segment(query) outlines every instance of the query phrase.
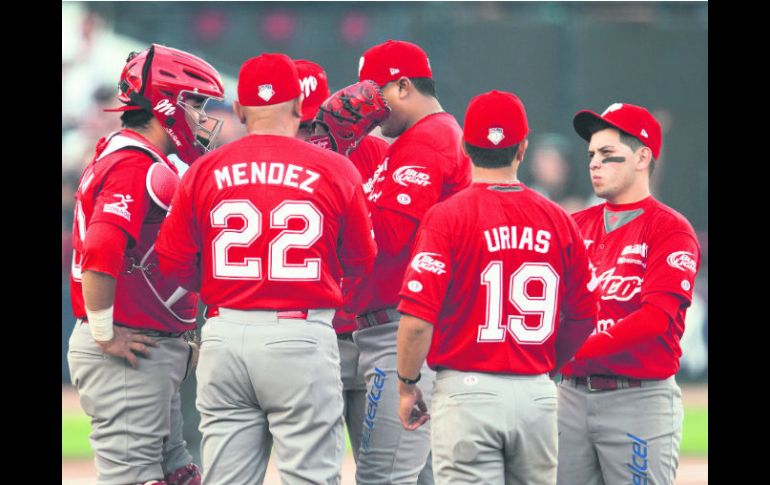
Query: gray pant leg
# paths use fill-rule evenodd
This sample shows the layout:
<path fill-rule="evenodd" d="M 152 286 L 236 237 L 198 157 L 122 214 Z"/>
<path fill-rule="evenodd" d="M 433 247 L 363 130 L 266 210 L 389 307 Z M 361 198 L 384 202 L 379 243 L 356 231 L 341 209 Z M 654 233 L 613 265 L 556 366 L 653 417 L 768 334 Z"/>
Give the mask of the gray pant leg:
<path fill-rule="evenodd" d="M 359 352 L 358 346 L 351 340 L 338 339 L 341 365 L 341 376 L 343 384 L 344 418 L 347 428 L 354 459 L 356 461 L 361 439 L 362 424 L 366 408 L 366 381 L 358 366 Z"/>
<path fill-rule="evenodd" d="M 604 485 L 596 451 L 589 433 L 588 424 L 588 395 L 565 381 L 558 384 L 558 456 L 557 485 Z"/>
<path fill-rule="evenodd" d="M 547 376 L 515 376 L 441 370 L 436 381 L 432 414 L 433 462 L 436 484 L 498 484 L 517 485 L 532 484 L 553 485 L 556 481 L 557 436 L 556 400 L 556 388 Z"/>
<path fill-rule="evenodd" d="M 273 437 L 276 464 L 284 484 L 338 484 L 344 453 L 344 433 L 342 387 L 339 352 L 334 331 L 330 326 L 302 321 L 281 320 L 280 324 L 263 339 L 265 343 L 259 351 L 265 355 L 262 368 L 252 368 L 252 381 L 257 382 L 257 395 L 267 414 L 271 433 Z"/>
<path fill-rule="evenodd" d="M 659 485 L 674 485 L 678 465 L 683 411 L 680 390 L 673 377 L 662 381 L 644 381 L 642 388 L 632 388 L 596 393 L 588 398 L 594 401 L 598 414 L 594 428 L 597 434 L 595 443 L 605 483 L 647 483 Z"/>
<path fill-rule="evenodd" d="M 403 428 L 398 417 L 399 396 L 397 390 L 396 363 L 396 341 L 398 321 L 358 331 L 353 335 L 361 353 L 359 363 L 367 378 L 367 406 L 356 472 L 357 484 L 415 484 L 427 461 L 430 451 L 430 421 L 415 431 L 408 431 Z M 426 403 L 430 409 L 435 372 L 423 365 L 420 385 Z"/>
<path fill-rule="evenodd" d="M 512 376 L 506 379 L 509 385 L 501 385 L 507 397 L 506 401 L 513 401 L 516 406 L 507 408 L 508 428 L 514 427 L 515 432 L 506 445 L 505 463 L 506 473 L 505 484 L 510 485 L 555 485 L 557 481 L 558 431 L 558 421 L 557 412 L 558 402 L 556 386 L 547 375 L 539 376 Z"/>
<path fill-rule="evenodd" d="M 432 453 L 429 453 L 427 460 L 425 465 L 418 476 L 417 485 L 432 485 L 435 483 L 432 462 Z"/>
<path fill-rule="evenodd" d="M 164 476 L 192 462 L 193 459 L 187 448 L 187 443 L 184 439 L 183 434 L 183 420 L 181 406 L 181 397 L 178 389 L 172 398 L 170 411 L 171 415 L 170 420 L 170 436 L 164 441 L 163 452 L 163 461 L 162 465 Z"/>
<path fill-rule="evenodd" d="M 261 483 L 264 479 L 272 443 L 268 430 L 265 413 L 258 406 L 244 363 L 240 358 L 241 341 L 245 336 L 245 326 L 234 325 L 215 317 L 208 320 L 202 329 L 201 349 L 196 374 L 197 378 L 196 407 L 201 417 L 199 428 L 201 435 L 202 483 L 209 485 L 229 485 Z"/>
<path fill-rule="evenodd" d="M 342 410 L 342 387 L 339 356 L 335 335 L 330 323 L 334 311 L 328 311 L 328 323 L 315 322 L 310 315 L 308 321 L 270 318 L 263 316 L 237 316 L 243 320 L 231 319 L 220 309 L 222 316 L 210 319 L 203 328 L 201 354 L 198 369 L 198 408 L 201 414 L 203 480 L 204 484 L 250 484 L 263 482 L 271 447 L 274 443 L 276 464 L 284 484 L 337 484 L 344 453 Z"/>
<path fill-rule="evenodd" d="M 68 360 L 74 384 L 78 390 L 82 407 L 91 418 L 90 444 L 94 451 L 98 485 L 124 484 L 163 478 L 164 472 L 162 464 L 164 443 L 171 434 L 171 404 L 186 370 L 188 345 L 181 338 L 156 338 L 159 346 L 151 348 L 149 358 L 139 357 L 137 369 L 133 369 L 125 360 L 103 354 L 91 335 L 87 325 L 77 323 L 70 338 Z M 177 451 L 178 456 L 190 455 Z"/>

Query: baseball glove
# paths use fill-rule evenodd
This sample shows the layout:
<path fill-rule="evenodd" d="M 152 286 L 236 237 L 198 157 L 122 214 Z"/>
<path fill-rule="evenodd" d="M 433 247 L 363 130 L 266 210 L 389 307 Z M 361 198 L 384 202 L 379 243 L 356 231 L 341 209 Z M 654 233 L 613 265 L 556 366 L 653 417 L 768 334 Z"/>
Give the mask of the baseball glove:
<path fill-rule="evenodd" d="M 355 149 L 358 143 L 362 139 L 390 115 L 390 109 L 378 85 L 373 81 L 365 80 L 346 87 L 336 92 L 326 99 L 319 109 L 317 116 L 313 123 L 314 136 L 310 137 L 309 141 L 347 156 Z"/>

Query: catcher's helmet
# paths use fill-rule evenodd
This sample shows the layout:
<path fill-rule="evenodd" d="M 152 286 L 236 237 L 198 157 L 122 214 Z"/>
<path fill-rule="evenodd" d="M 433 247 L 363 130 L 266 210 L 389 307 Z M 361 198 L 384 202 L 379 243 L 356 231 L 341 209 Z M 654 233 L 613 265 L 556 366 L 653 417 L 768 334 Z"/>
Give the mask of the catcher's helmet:
<path fill-rule="evenodd" d="M 151 113 L 161 124 L 172 140 L 181 159 L 190 165 L 205 152 L 211 149 L 221 128 L 222 120 L 208 117 L 205 113 L 205 103 L 212 98 L 223 101 L 224 90 L 219 74 L 210 64 L 187 52 L 153 43 L 150 48 L 140 52 L 131 52 L 121 74 L 118 86 L 118 99 L 127 105 L 115 110 L 122 111 L 142 109 Z"/>

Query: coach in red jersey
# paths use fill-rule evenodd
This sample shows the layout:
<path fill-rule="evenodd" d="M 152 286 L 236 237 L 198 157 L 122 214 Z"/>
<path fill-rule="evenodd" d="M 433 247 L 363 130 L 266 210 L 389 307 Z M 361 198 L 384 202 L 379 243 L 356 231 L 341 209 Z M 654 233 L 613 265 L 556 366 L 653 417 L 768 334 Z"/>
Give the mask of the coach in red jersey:
<path fill-rule="evenodd" d="M 397 484 L 432 483 L 429 455 L 430 449 L 430 433 L 427 425 L 416 432 L 406 432 L 397 420 L 398 400 L 396 381 L 396 336 L 400 314 L 396 311 L 399 290 L 417 227 L 425 212 L 436 203 L 449 197 L 470 184 L 470 161 L 460 146 L 462 131 L 454 117 L 444 111 L 436 96 L 430 63 L 426 53 L 414 43 L 390 40 L 366 50 L 359 62 L 359 81 L 371 80 L 380 86 L 392 114 L 380 124 L 382 135 L 396 139 L 364 185 L 379 252 L 373 268 L 352 290 L 349 310 L 358 314 L 354 338 L 360 349 L 360 364 L 367 376 L 368 400 L 355 479 L 360 484 Z M 423 379 L 431 383 L 435 373 L 426 366 Z"/>
<path fill-rule="evenodd" d="M 76 196 L 73 235 L 73 255 L 71 281 L 73 313 L 78 319 L 69 341 L 68 364 L 84 410 L 91 418 L 90 443 L 94 451 L 98 485 L 152 483 L 175 485 L 200 484 L 200 475 L 184 442 L 179 389 L 184 378 L 191 372 L 195 359 L 195 346 L 186 342 L 182 334 L 195 329 L 198 296 L 159 274 L 153 245 L 179 180 L 179 170 L 167 156 L 173 153 L 190 165 L 214 143 L 222 122 L 206 115 L 204 107 L 209 98 L 220 99 L 225 95 L 218 72 L 202 59 L 180 50 L 153 43 L 148 49 L 130 54 L 120 77 L 118 99 L 124 105 L 111 111 L 121 111 L 122 129 L 99 140 L 94 158 L 83 173 Z"/>
<path fill-rule="evenodd" d="M 601 115 L 585 110 L 576 114 L 573 124 L 578 134 L 588 142 L 589 170 L 594 192 L 606 202 L 574 214 L 594 266 L 593 286 L 598 288 L 601 299 L 596 330 L 563 371 L 563 379 L 559 386 L 559 484 L 641 483 L 674 484 L 677 466 L 683 416 L 681 392 L 673 377 L 678 370 L 686 310 L 691 302 L 694 282 L 700 263 L 700 250 L 693 228 L 681 214 L 654 199 L 650 193 L 649 182 L 662 142 L 660 125 L 645 108 L 625 103 L 613 103 Z"/>
<path fill-rule="evenodd" d="M 263 481 L 272 445 L 283 482 L 338 483 L 344 451 L 342 387 L 339 354 L 331 319 L 341 303 L 340 278 L 362 274 L 371 268 L 376 251 L 358 171 L 345 157 L 295 138 L 301 118 L 300 86 L 296 66 L 287 55 L 266 53 L 246 61 L 240 69 L 235 110 L 249 134 L 201 158 L 184 176 L 156 244 L 162 271 L 196 287 L 195 274 L 200 270 L 200 295 L 207 308 L 208 320 L 203 327 L 196 406 L 201 415 L 203 481 L 212 484 L 251 484 Z"/>
<path fill-rule="evenodd" d="M 421 223 L 400 293 L 399 311 L 403 313 L 398 332 L 399 417 L 405 429 L 416 430 L 432 416 L 433 467 L 437 483 L 553 484 L 556 480 L 557 452 L 557 390 L 549 374 L 571 358 L 595 325 L 597 300 L 589 285 L 591 276 L 587 254 L 575 222 L 557 205 L 519 182 L 516 175 L 527 148 L 528 125 L 524 106 L 514 94 L 494 90 L 474 97 L 468 105 L 463 131 L 464 146 L 473 161 L 473 185 L 429 210 Z M 437 371 L 430 417 L 423 396 L 425 390 L 420 371 L 427 354 L 427 364 Z"/>

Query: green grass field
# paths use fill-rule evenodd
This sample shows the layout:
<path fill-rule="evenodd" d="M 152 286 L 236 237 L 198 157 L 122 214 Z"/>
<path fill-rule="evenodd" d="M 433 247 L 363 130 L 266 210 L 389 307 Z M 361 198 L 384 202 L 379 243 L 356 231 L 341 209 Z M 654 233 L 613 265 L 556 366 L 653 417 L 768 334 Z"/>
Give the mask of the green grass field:
<path fill-rule="evenodd" d="M 62 413 L 62 459 L 90 458 L 92 454 L 88 439 L 90 428 L 89 418 L 81 412 Z M 688 407 L 685 411 L 681 448 L 680 455 L 708 455 L 708 408 Z M 350 451 L 350 445 L 346 434 L 346 449 Z"/>

